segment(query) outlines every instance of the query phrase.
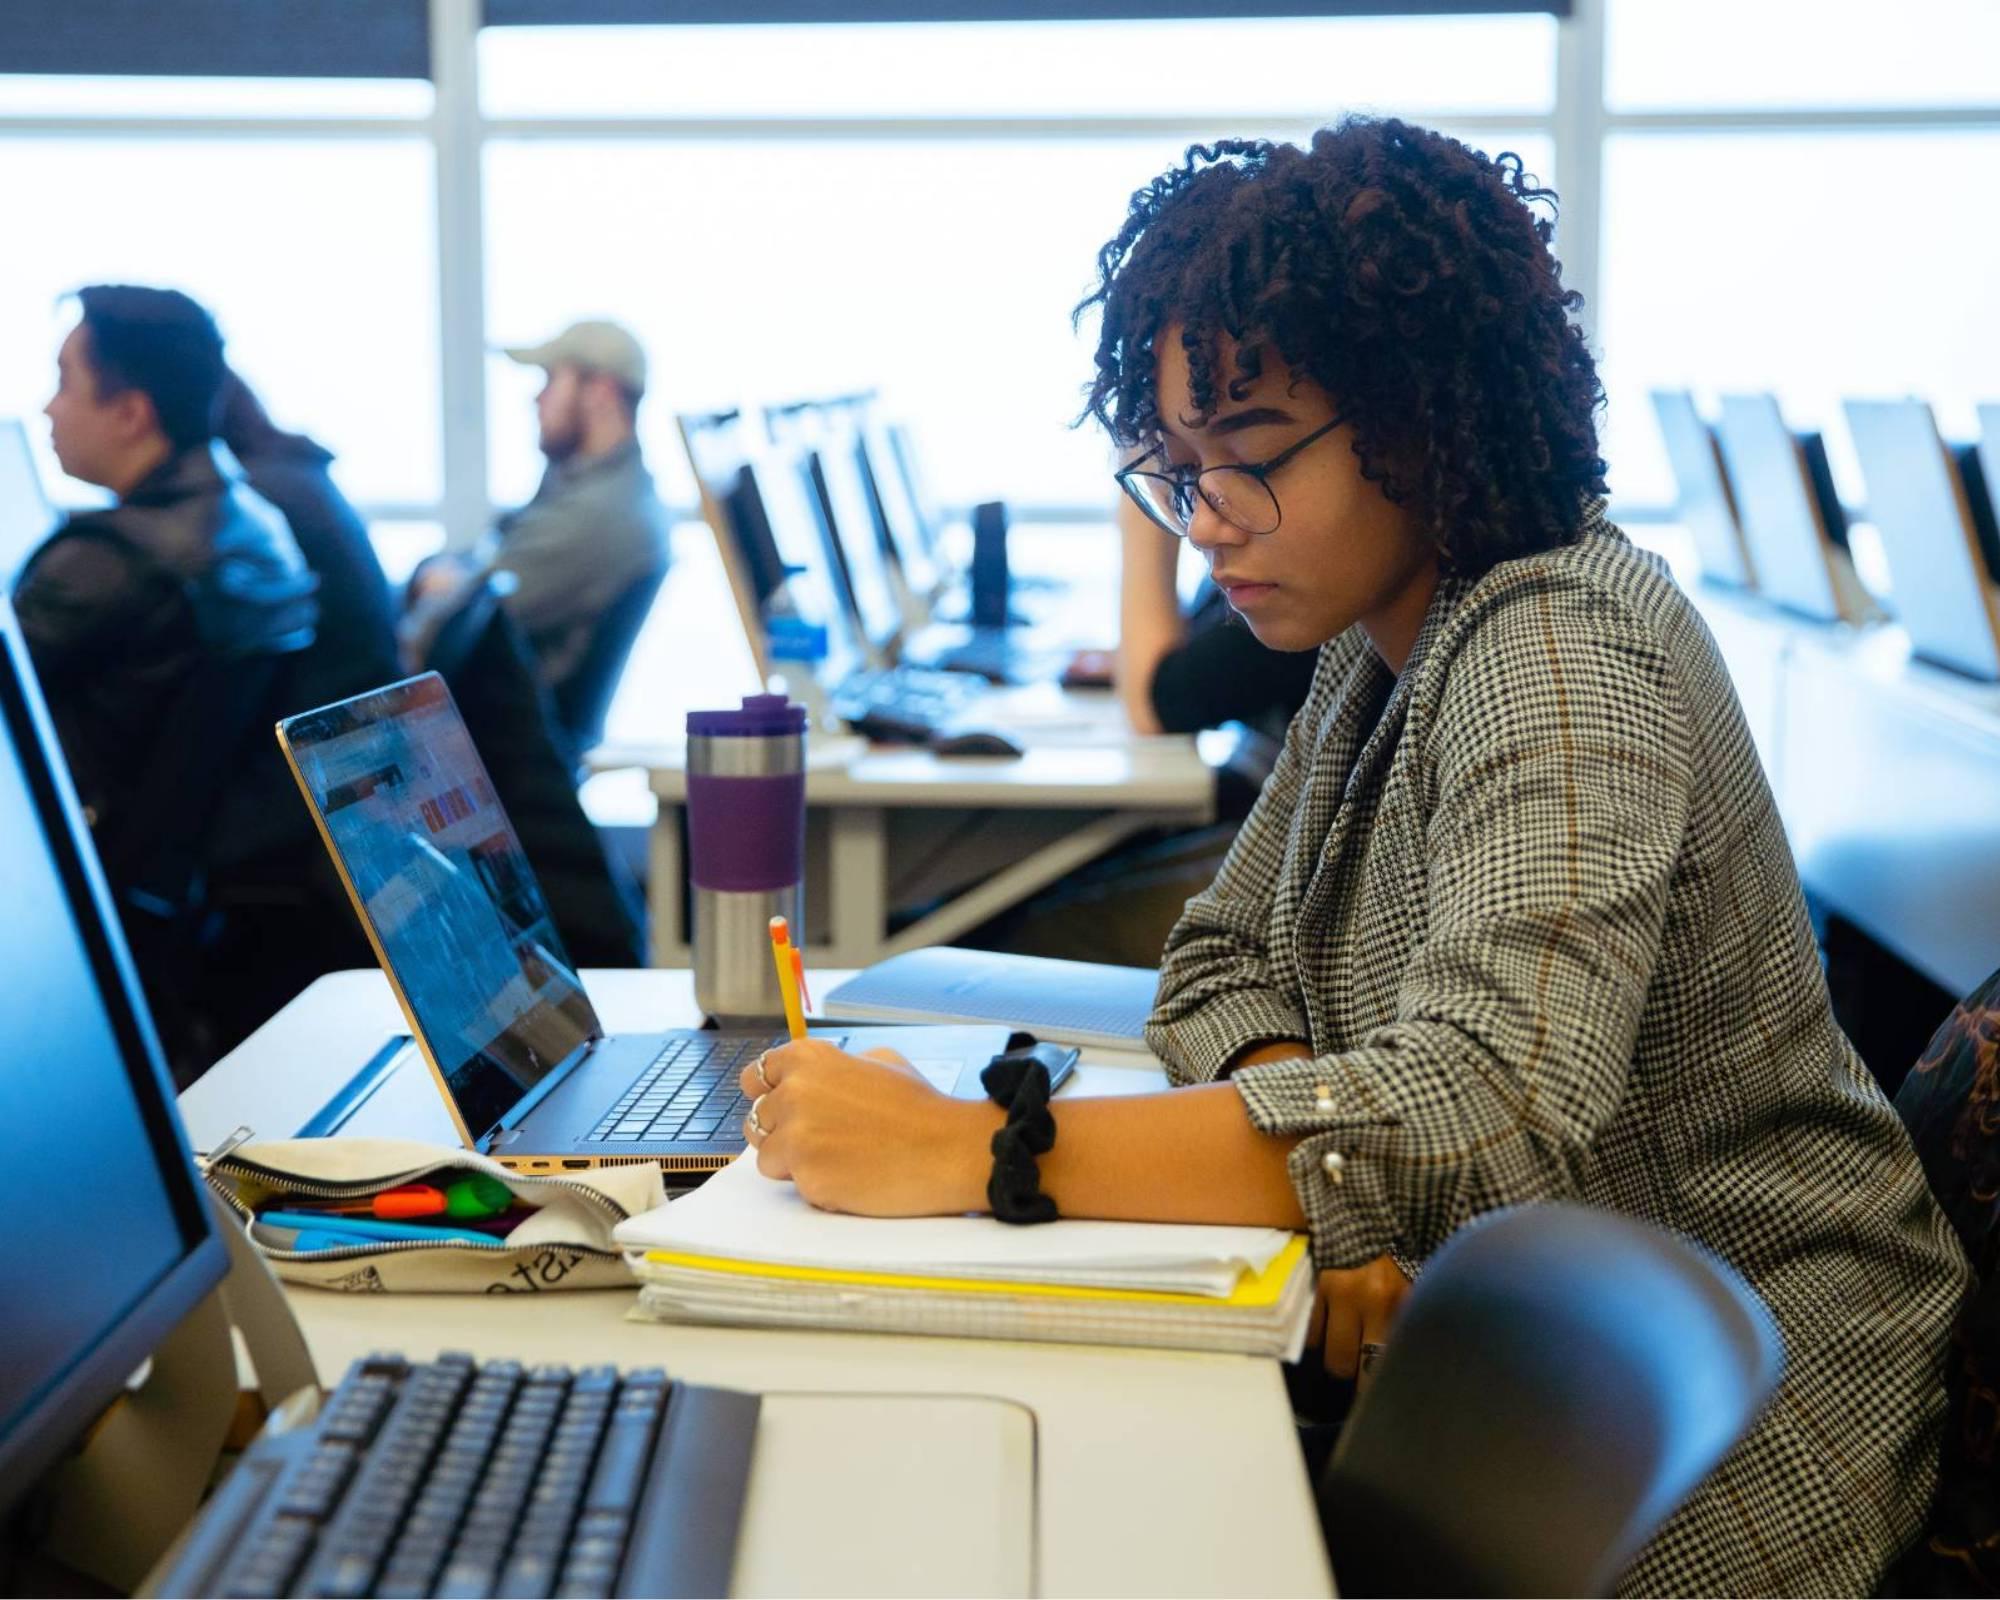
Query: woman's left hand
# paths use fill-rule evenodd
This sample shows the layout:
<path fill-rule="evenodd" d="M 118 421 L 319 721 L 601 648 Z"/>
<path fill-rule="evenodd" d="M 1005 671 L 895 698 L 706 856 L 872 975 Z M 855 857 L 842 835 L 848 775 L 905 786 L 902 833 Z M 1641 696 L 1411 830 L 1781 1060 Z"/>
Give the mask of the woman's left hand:
<path fill-rule="evenodd" d="M 806 1039 L 767 1052 L 741 1072 L 740 1088 L 755 1107 L 755 1126 L 746 1118 L 745 1135 L 756 1151 L 758 1170 L 767 1177 L 792 1180 L 806 1200 L 818 1208 L 877 1216 L 947 1215 L 983 1209 L 991 1135 L 1005 1119 L 994 1105 L 957 1100 L 936 1090 L 901 1058 L 886 1049 L 853 1056 L 822 1040 Z"/>
<path fill-rule="evenodd" d="M 1338 1378 L 1353 1380 L 1362 1374 L 1364 1350 L 1386 1346 L 1391 1325 L 1413 1286 L 1392 1257 L 1384 1255 L 1358 1268 L 1322 1271 L 1318 1277 L 1317 1300 L 1308 1334 L 1308 1343 L 1321 1344 L 1326 1370 Z"/>

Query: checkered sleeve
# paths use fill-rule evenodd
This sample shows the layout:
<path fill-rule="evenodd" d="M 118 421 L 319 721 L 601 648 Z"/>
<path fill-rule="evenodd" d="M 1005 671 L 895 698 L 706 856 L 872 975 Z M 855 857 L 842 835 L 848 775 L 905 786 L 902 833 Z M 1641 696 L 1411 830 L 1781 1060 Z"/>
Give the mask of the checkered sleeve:
<path fill-rule="evenodd" d="M 1185 1084 L 1215 1081 L 1238 1053 L 1262 1042 L 1309 1039 L 1309 1029 L 1298 1003 L 1274 978 L 1266 942 L 1273 899 L 1310 758 L 1307 730 L 1317 727 L 1326 707 L 1328 671 L 1324 661 L 1306 702 L 1292 722 L 1270 776 L 1230 848 L 1212 886 L 1189 900 L 1167 943 L 1155 1007 L 1144 1032 L 1148 1047 L 1165 1065 L 1171 1082 Z"/>
<path fill-rule="evenodd" d="M 1432 707 L 1412 710 L 1428 723 L 1422 828 L 1426 932 L 1399 985 L 1395 1017 L 1341 1053 L 1245 1068 L 1234 1075 L 1254 1125 L 1274 1135 L 1299 1136 L 1289 1163 L 1322 1268 L 1351 1266 L 1393 1249 L 1422 1258 L 1468 1218 L 1503 1205 L 1575 1194 L 1596 1132 L 1618 1108 L 1661 943 L 1669 890 L 1690 809 L 1692 735 L 1666 654 L 1612 594 L 1545 572 L 1494 586 L 1464 635 Z"/>

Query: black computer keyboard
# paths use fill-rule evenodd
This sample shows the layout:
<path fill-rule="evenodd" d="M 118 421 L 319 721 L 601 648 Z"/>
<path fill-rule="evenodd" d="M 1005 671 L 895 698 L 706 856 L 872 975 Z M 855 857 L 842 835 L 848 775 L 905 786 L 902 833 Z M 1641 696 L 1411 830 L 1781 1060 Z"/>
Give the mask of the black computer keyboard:
<path fill-rule="evenodd" d="M 159 1593 L 229 1596 L 562 1596 L 721 1594 L 728 1590 L 759 1402 L 755 1396 L 673 1383 L 662 1370 L 531 1366 L 448 1353 L 425 1365 L 382 1354 L 356 1363 L 310 1429 L 260 1438 L 205 1510 Z"/>
<path fill-rule="evenodd" d="M 741 1069 L 761 1051 L 786 1043 L 785 1035 L 757 1039 L 731 1037 L 673 1040 L 637 1077 L 598 1125 L 585 1137 L 588 1142 L 629 1142 L 708 1138 L 736 1131 L 749 1109 L 749 1102 L 738 1089 Z"/>
<path fill-rule="evenodd" d="M 868 738 L 894 742 L 925 743 L 964 722 L 976 699 L 990 691 L 987 682 L 974 674 L 903 665 L 852 672 L 837 685 L 831 696 L 832 710 L 856 732 Z"/>

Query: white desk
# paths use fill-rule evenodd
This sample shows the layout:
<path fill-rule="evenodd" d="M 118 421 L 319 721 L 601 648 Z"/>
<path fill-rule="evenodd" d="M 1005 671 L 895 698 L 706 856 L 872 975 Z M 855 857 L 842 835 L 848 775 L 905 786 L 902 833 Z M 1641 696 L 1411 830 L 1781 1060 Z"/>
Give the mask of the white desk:
<path fill-rule="evenodd" d="M 1149 827 L 1203 825 L 1214 816 L 1214 774 L 1190 737 L 1134 737 L 1109 693 L 1067 695 L 1043 685 L 995 695 L 993 714 L 979 719 L 1017 736 L 1027 747 L 1020 758 L 941 757 L 923 749 L 870 745 L 850 737 L 814 738 L 807 775 L 807 949 L 815 963 L 858 967 L 906 950 L 946 943 Z M 687 797 L 683 742 L 647 746 L 607 745 L 592 754 L 593 768 L 644 767 L 657 804 L 649 860 L 650 959 L 656 967 L 686 967 L 691 959 L 683 912 L 682 808 Z M 935 907 L 891 935 L 891 909 L 911 904 Z"/>
<path fill-rule="evenodd" d="M 1698 584 L 1690 592 L 1718 640 L 1765 767 L 1804 886 L 1816 897 L 1947 989 L 1967 993 L 2000 963 L 2000 686 L 1982 684 L 1913 658 L 1903 629 L 1885 623 L 1862 628 L 1793 619 L 1761 602 Z"/>
<path fill-rule="evenodd" d="M 534 1298 L 349 1296 L 296 1288 L 290 1296 L 324 1378 L 332 1379 L 356 1356 L 387 1346 L 425 1358 L 446 1347 L 534 1360 L 660 1364 L 686 1379 L 774 1393 L 792 1391 L 971 1393 L 1011 1399 L 1035 1414 L 1039 1489 L 1040 1593 L 1117 1595 L 1325 1595 L 1331 1580 L 1277 1365 L 1245 1358 L 1016 1343 L 671 1327 L 623 1321 L 634 1297 L 622 1292 L 553 1293 Z M 198 1149 L 217 1128 L 279 1115 L 317 1062 L 359 1063 L 402 1021 L 380 974 L 354 971 L 320 980 L 180 1098 Z M 608 1027 L 621 1031 L 685 1024 L 694 1014 L 686 972 L 589 973 L 589 990 Z M 765 1508 L 754 1467 L 745 1540 L 785 1536 L 783 1508 Z M 1097 1067 L 1082 1085 L 1115 1090 L 1117 1067 Z M 894 1509 L 885 1514 L 883 1537 L 894 1537 Z"/>

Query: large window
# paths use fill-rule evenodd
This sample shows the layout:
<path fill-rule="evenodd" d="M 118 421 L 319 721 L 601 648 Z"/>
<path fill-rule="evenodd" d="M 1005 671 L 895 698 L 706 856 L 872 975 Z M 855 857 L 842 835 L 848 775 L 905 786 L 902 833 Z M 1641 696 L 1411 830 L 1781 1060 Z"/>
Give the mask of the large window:
<path fill-rule="evenodd" d="M 1614 135 L 1606 150 L 1603 314 L 1599 326 L 1612 402 L 1606 436 L 1620 498 L 1645 504 L 1671 501 L 1674 493 L 1645 392 L 1652 386 L 1689 387 L 1709 393 L 1775 390 L 1795 425 L 1824 427 L 1842 498 L 1857 504 L 1864 496 L 1840 416 L 1841 398 L 1921 395 L 1932 400 L 1947 427 L 1970 430 L 1974 403 L 2000 390 L 2000 232 L 1987 206 L 1967 202 L 1991 188 L 2000 165 L 2000 128 L 1990 132 L 1826 131 Z"/>
<path fill-rule="evenodd" d="M 632 28 L 496 28 L 481 35 L 482 105 L 495 117 L 791 119 L 1092 119 L 1161 115 L 1210 121 L 1215 132 L 1294 119 L 1314 121 L 1338 109 L 1423 110 L 1462 117 L 1476 111 L 1547 114 L 1554 101 L 1554 22 L 1544 15 L 1404 18 L 1179 20 L 1146 22 L 984 23 Z"/>
<path fill-rule="evenodd" d="M 2000 149 L 2000 6 L 1989 0 L 1577 0 L 1573 14 L 1124 22 L 613 28 L 477 28 L 475 0 L 435 0 L 436 82 L 0 78 L 0 214 L 16 220 L 0 258 L 0 412 L 33 416 L 47 397 L 66 290 L 118 277 L 180 285 L 214 306 L 237 358 L 281 420 L 322 437 L 398 568 L 445 535 L 467 540 L 538 479 L 529 374 L 491 353 L 592 313 L 628 320 L 648 344 L 657 371 L 646 442 L 670 498 L 692 503 L 671 423 L 675 410 L 875 388 L 921 431 L 935 492 L 950 505 L 996 496 L 1047 518 L 1095 514 L 1106 502 L 1102 441 L 1073 427 L 1092 332 L 1068 322 L 1131 192 L 1195 140 L 1233 134 L 1295 136 L 1350 109 L 1396 112 L 1520 154 L 1563 192 L 1559 253 L 1587 297 L 1611 399 L 1604 436 L 1618 512 L 1639 522 L 1668 514 L 1673 492 L 1644 393 L 1652 385 L 1775 389 L 1800 423 L 1826 422 L 1843 488 L 1856 495 L 1836 403 L 1844 394 L 1920 392 L 1961 428 L 1970 402 L 2000 393 L 2000 252 L 1987 198 Z"/>
<path fill-rule="evenodd" d="M 109 130 L 92 136 L 0 136 L 0 214 L 15 220 L 0 258 L 0 415 L 34 416 L 53 391 L 55 347 L 75 312 L 61 297 L 88 282 L 136 282 L 180 287 L 215 311 L 233 360 L 281 424 L 308 431 L 338 453 L 341 482 L 358 501 L 432 507 L 442 498 L 438 327 L 431 154 L 422 140 L 123 136 Z M 96 493 L 59 476 L 40 426 L 32 428 L 53 493 L 69 503 L 89 501 Z"/>
<path fill-rule="evenodd" d="M 2000 7 L 1987 0 L 1921 0 L 1895 6 L 1876 0 L 1608 0 L 1606 99 L 1613 111 L 1748 111 L 1975 106 L 1991 109 L 2000 103 Z"/>
<path fill-rule="evenodd" d="M 1948 431 L 1970 433 L 1973 401 L 2000 396 L 2000 240 L 1990 198 L 2000 154 L 2000 7 L 1989 0 L 1928 0 L 1900 7 L 1854 0 L 1605 0 L 1599 341 L 1610 404 L 1605 435 L 1615 501 L 1640 515 L 1671 504 L 1675 492 L 1646 395 L 1652 386 L 1691 387 L 1707 400 L 1727 391 L 1776 391 L 1795 426 L 1823 428 L 1842 497 L 1855 504 L 1865 496 L 1839 410 L 1842 397 L 1916 395 L 1931 399 Z"/>
<path fill-rule="evenodd" d="M 1132 192 L 1180 158 L 1190 142 L 1223 134 L 1298 138 L 1345 109 L 1415 109 L 1486 146 L 1516 148 L 1543 174 L 1551 170 L 1556 26 L 1547 16 L 1118 23 L 490 29 L 480 37 L 481 98 L 490 125 L 485 162 L 487 319 L 496 340 L 538 339 L 573 316 L 607 312 L 630 322 L 646 342 L 657 373 L 647 439 L 665 480 L 691 497 L 673 439 L 671 411 L 873 389 L 921 432 L 932 489 L 949 505 L 998 497 L 1058 514 L 1106 504 L 1106 447 L 1093 428 L 1073 429 L 1094 335 L 1069 322 Z M 531 376 L 488 368 L 489 483 L 496 500 L 518 499 L 533 486 Z"/>

